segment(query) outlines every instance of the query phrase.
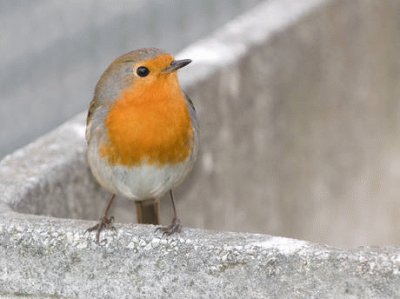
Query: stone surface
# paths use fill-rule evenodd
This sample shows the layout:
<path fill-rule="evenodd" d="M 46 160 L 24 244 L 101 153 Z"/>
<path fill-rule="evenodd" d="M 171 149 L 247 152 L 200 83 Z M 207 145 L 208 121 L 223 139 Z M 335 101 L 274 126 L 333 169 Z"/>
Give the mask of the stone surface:
<path fill-rule="evenodd" d="M 166 238 L 155 232 L 153 226 L 117 224 L 116 231 L 107 231 L 100 246 L 95 244 L 93 235 L 83 234 L 89 222 L 16 214 L 0 218 L 0 296 L 39 298 L 228 298 L 395 298 L 400 296 L 400 255 L 398 250 L 393 248 L 366 248 L 349 251 L 339 250 L 302 241 L 264 235 L 223 232 L 216 232 L 187 229 L 179 235 Z"/>
<path fill-rule="evenodd" d="M 394 245 L 400 243 L 400 202 L 399 198 L 400 162 L 400 37 L 400 1 L 342 1 L 276 1 L 268 2 L 231 23 L 205 40 L 197 42 L 181 53 L 182 57 L 193 57 L 195 64 L 184 74 L 205 71 L 202 81 L 190 88 L 189 92 L 198 108 L 202 132 L 202 152 L 195 173 L 177 197 L 184 198 L 178 209 L 185 212 L 185 221 L 196 227 L 241 231 L 261 232 L 348 247 L 360 245 Z M 213 75 L 207 74 L 204 69 L 215 69 Z"/>

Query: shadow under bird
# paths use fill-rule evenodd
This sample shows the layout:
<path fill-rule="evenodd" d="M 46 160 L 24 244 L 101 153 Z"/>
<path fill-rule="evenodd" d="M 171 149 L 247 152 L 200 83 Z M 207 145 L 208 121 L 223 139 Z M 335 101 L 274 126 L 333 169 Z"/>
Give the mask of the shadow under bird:
<path fill-rule="evenodd" d="M 138 211 L 138 222 L 158 224 L 159 199 L 169 191 L 171 198 L 174 216 L 170 225 L 159 229 L 165 234 L 169 235 L 181 230 L 181 223 L 177 216 L 172 190 L 182 182 L 192 168 L 197 156 L 199 130 L 194 107 L 190 99 L 182 90 L 178 82 L 177 70 L 189 64 L 191 59 L 175 60 L 173 56 L 160 49 L 152 48 L 144 48 L 127 53 L 115 59 L 102 75 L 96 86 L 94 97 L 90 104 L 87 119 L 86 137 L 88 144 L 88 160 L 91 171 L 101 186 L 113 194 L 99 223 L 87 230 L 96 232 L 96 239 L 98 243 L 102 229 L 112 227 L 113 218 L 107 215 L 116 195 L 122 196 L 135 201 Z"/>

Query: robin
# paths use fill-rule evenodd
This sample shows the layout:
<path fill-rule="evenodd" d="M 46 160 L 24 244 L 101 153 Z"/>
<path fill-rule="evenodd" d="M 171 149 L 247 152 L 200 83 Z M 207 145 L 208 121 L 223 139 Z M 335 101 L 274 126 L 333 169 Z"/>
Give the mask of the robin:
<path fill-rule="evenodd" d="M 111 192 L 112 196 L 99 223 L 87 230 L 96 232 L 96 241 L 99 242 L 100 233 L 103 229 L 112 227 L 113 217 L 108 217 L 108 212 L 117 194 L 137 202 L 149 201 L 154 203 L 166 193 L 170 193 L 174 216 L 170 225 L 159 229 L 168 235 L 181 231 L 181 223 L 177 216 L 172 190 L 182 182 L 192 168 L 196 159 L 198 144 L 198 125 L 194 106 L 190 99 L 181 89 L 177 75 L 177 70 L 191 63 L 191 59 L 175 60 L 173 56 L 160 49 L 152 48 L 145 48 L 132 51 L 115 59 L 102 75 L 96 86 L 94 97 L 90 104 L 87 118 L 86 139 L 88 143 L 88 160 L 91 171 L 102 187 Z"/>

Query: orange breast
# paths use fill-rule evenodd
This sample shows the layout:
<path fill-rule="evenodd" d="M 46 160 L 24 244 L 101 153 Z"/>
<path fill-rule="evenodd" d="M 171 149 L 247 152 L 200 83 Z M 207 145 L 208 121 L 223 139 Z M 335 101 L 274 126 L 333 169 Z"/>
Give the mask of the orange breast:
<path fill-rule="evenodd" d="M 103 157 L 107 158 L 109 163 L 113 165 L 135 166 L 144 162 L 154 165 L 176 164 L 185 161 L 190 155 L 193 144 L 193 131 L 189 111 L 175 74 L 162 78 L 150 85 L 143 85 L 135 84 L 124 92 L 111 108 L 105 122 L 109 140 L 101 146 L 100 152 Z"/>

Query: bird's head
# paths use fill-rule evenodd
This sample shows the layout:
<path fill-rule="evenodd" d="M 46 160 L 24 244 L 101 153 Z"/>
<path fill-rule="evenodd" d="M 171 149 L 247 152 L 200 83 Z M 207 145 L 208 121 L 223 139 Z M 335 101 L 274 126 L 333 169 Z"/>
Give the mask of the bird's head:
<path fill-rule="evenodd" d="M 176 71 L 190 63 L 191 59 L 175 60 L 172 55 L 156 48 L 143 48 L 127 53 L 114 60 L 100 78 L 95 91 L 96 97 L 100 100 L 110 100 L 115 99 L 120 96 L 121 92 L 128 89 L 132 89 L 136 90 L 136 94 L 146 93 L 150 92 L 155 93 L 160 89 L 166 86 L 171 89 L 175 87 L 179 88 Z"/>

